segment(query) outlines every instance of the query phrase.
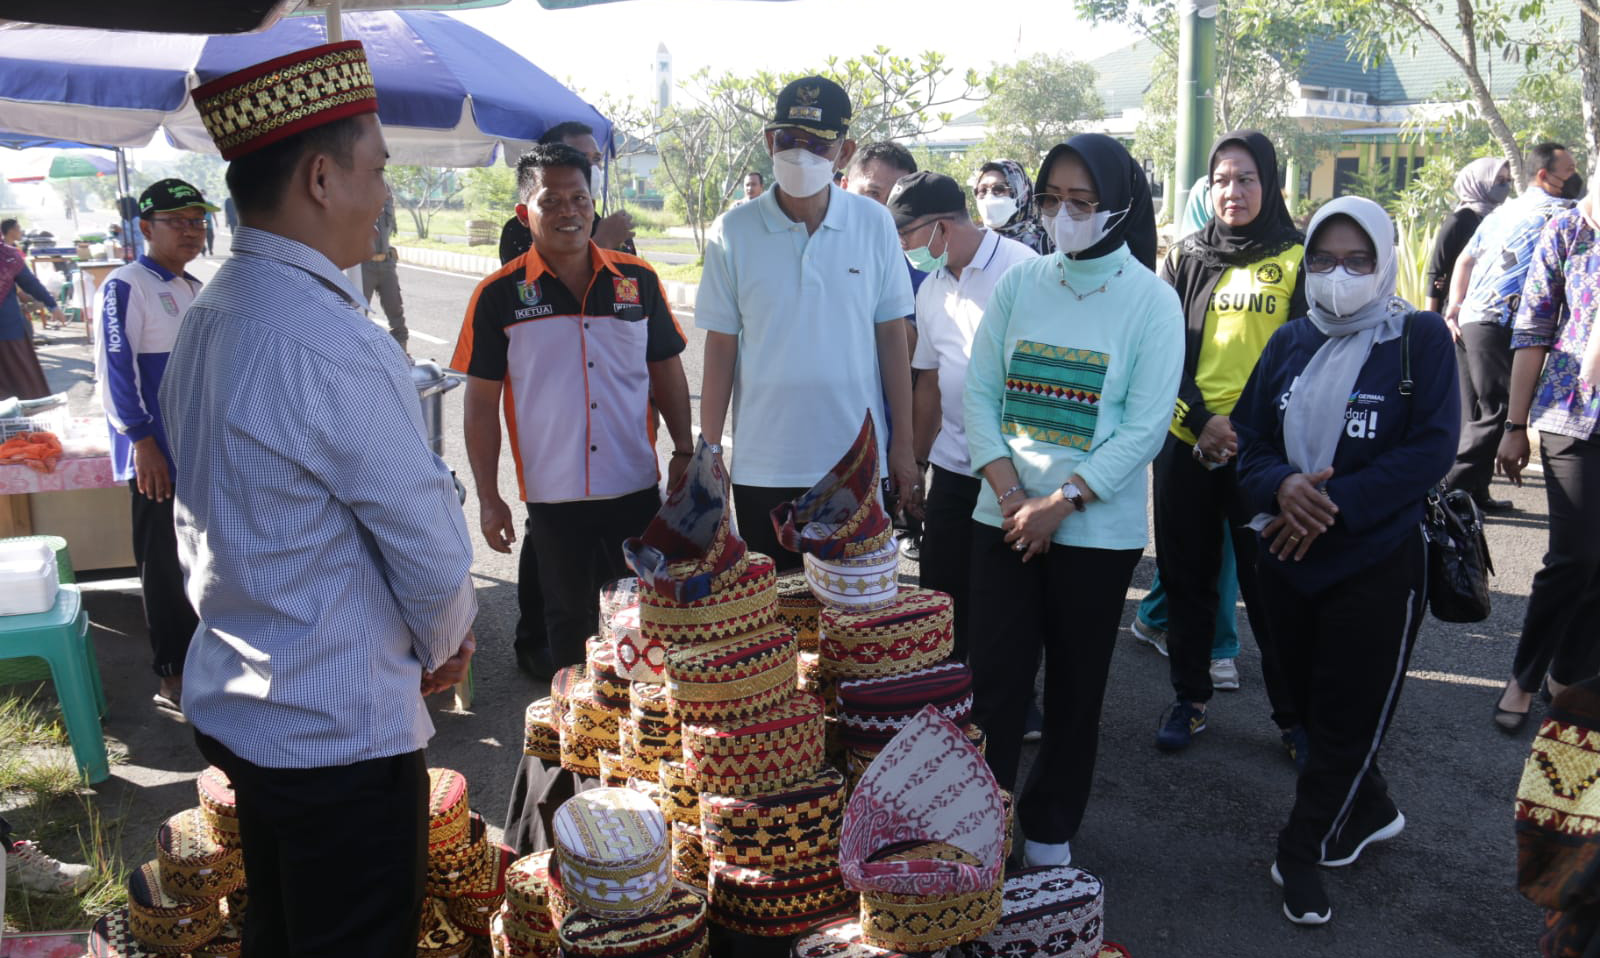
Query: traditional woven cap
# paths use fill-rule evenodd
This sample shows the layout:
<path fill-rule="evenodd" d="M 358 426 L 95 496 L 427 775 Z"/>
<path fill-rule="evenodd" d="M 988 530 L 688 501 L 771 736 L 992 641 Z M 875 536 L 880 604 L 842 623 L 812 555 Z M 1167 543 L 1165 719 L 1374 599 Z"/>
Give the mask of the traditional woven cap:
<path fill-rule="evenodd" d="M 569 711 L 573 692 L 587 676 L 586 664 L 560 668 L 551 679 L 550 690 L 553 706 L 553 713 L 559 721 L 564 721 L 564 717 Z"/>
<path fill-rule="evenodd" d="M 1025 955 L 1031 958 L 1098 958 L 1102 948 L 1104 898 L 1101 881 L 1090 873 L 1064 866 L 1049 866 L 1021 869 L 1006 877 L 1002 892 L 1002 918 L 993 930 L 964 946 L 967 958 L 1008 958 Z"/>
<path fill-rule="evenodd" d="M 664 759 L 658 762 L 658 779 L 662 789 L 664 801 L 661 807 L 664 815 L 671 822 L 684 822 L 698 827 L 700 822 L 699 789 L 691 782 L 686 763 Z"/>
<path fill-rule="evenodd" d="M 838 713 L 843 725 L 845 746 L 856 748 L 881 748 L 925 705 L 931 705 L 954 724 L 964 726 L 970 721 L 973 706 L 972 677 L 967 665 L 957 662 L 944 662 L 925 668 L 899 674 L 841 681 L 838 686 Z"/>
<path fill-rule="evenodd" d="M 803 568 L 809 586 L 824 608 L 851 611 L 866 611 L 880 609 L 892 603 L 900 591 L 898 579 L 898 549 L 892 539 L 872 551 L 853 557 L 826 559 L 807 554 L 802 557 Z M 819 622 L 819 646 L 822 626 Z"/>
<path fill-rule="evenodd" d="M 719 459 L 701 436 L 682 477 L 668 490 L 667 498 L 641 536 L 627 539 L 622 546 L 624 559 L 638 577 L 643 590 L 680 604 L 704 599 L 732 583 L 746 554 L 746 544 L 731 527 L 732 510 L 729 506 L 730 480 Z"/>
<path fill-rule="evenodd" d="M 666 645 L 658 635 L 647 641 L 644 637 L 642 627 L 642 611 L 638 604 L 618 610 L 610 619 L 610 631 L 615 647 L 619 674 L 633 682 L 664 683 Z"/>
<path fill-rule="evenodd" d="M 423 903 L 417 950 L 418 958 L 465 958 L 472 945 L 472 939 L 449 918 L 447 904 L 438 898 L 426 898 Z"/>
<path fill-rule="evenodd" d="M 948 659 L 953 650 L 953 602 L 947 593 L 917 588 L 904 590 L 888 607 L 872 611 L 850 611 L 829 608 L 823 613 L 819 651 L 823 670 L 842 679 L 868 678 L 909 672 L 930 667 Z"/>
<path fill-rule="evenodd" d="M 431 855 L 436 851 L 459 845 L 468 838 L 469 818 L 468 790 L 465 777 L 453 770 L 429 768 L 429 850 Z"/>
<path fill-rule="evenodd" d="M 289 137 L 342 119 L 378 111 L 377 96 L 362 43 L 355 40 L 318 46 L 275 58 L 218 78 L 195 88 L 191 95 L 207 131 L 225 160 L 231 161 Z"/>
<path fill-rule="evenodd" d="M 1096 958 L 1131 958 L 1130 952 L 1123 946 L 1117 943 L 1111 942 L 1103 942 Z"/>
<path fill-rule="evenodd" d="M 968 723 L 963 730 L 969 741 L 978 751 L 980 755 L 986 755 L 987 734 L 978 723 Z"/>
<path fill-rule="evenodd" d="M 468 934 L 479 937 L 487 937 L 490 933 L 491 919 L 500 909 L 506 898 L 506 872 L 516 855 L 513 850 L 502 844 L 492 844 L 489 851 L 490 864 L 472 884 L 461 890 L 457 897 L 448 900 L 447 909 L 450 920 Z"/>
<path fill-rule="evenodd" d="M 630 713 L 634 752 L 642 758 L 677 758 L 681 756 L 681 721 L 673 714 L 671 698 L 664 684 L 634 682 L 630 688 Z"/>
<path fill-rule="evenodd" d="M 912 958 L 908 953 L 881 948 L 868 943 L 863 939 L 861 921 L 858 914 L 852 914 L 847 917 L 826 922 L 797 939 L 790 952 L 792 958 Z"/>
<path fill-rule="evenodd" d="M 524 754 L 535 756 L 548 762 L 560 762 L 560 741 L 558 725 L 555 717 L 553 700 L 548 696 L 531 702 L 525 712 L 524 733 Z"/>
<path fill-rule="evenodd" d="M 637 578 L 631 576 L 614 580 L 603 586 L 600 593 L 598 630 L 600 635 L 614 640 L 615 636 L 611 633 L 610 628 L 614 616 L 621 610 L 638 605 L 639 584 Z"/>
<path fill-rule="evenodd" d="M 792 634 L 784 626 L 773 624 L 732 638 L 669 650 L 667 661 L 667 686 L 676 713 L 682 721 L 706 723 L 741 722 L 749 717 L 760 715 L 789 697 L 796 689 L 797 648 Z"/>
<path fill-rule="evenodd" d="M 739 727 L 686 724 L 683 728 L 685 764 L 690 782 L 699 790 L 728 795 L 745 795 L 783 787 L 810 776 L 822 765 L 824 748 L 823 718 L 819 699 L 795 690 L 787 699 L 759 718 Z"/>
<path fill-rule="evenodd" d="M 572 729 L 582 737 L 601 743 L 602 748 L 615 750 L 618 742 L 620 712 L 601 701 L 596 695 L 594 679 L 586 678 L 573 687 L 569 704 Z"/>
<path fill-rule="evenodd" d="M 599 754 L 599 777 L 607 787 L 627 788 L 629 780 L 658 774 L 654 762 L 647 762 L 628 752 L 603 750 Z"/>
<path fill-rule="evenodd" d="M 628 680 L 621 675 L 617 663 L 614 643 L 602 636 L 595 636 L 588 639 L 586 645 L 586 665 L 595 701 L 610 712 L 626 713 L 629 707 Z"/>
<path fill-rule="evenodd" d="M 792 551 L 827 559 L 842 559 L 876 552 L 893 539 L 891 522 L 879 499 L 879 458 L 872 415 L 868 410 L 857 437 L 838 463 L 799 499 L 774 507 L 771 517 L 780 542 Z"/>
<path fill-rule="evenodd" d="M 91 928 L 88 938 L 88 955 L 92 958 L 153 958 L 164 953 L 147 948 L 133 936 L 128 908 L 121 908 L 100 917 Z"/>
<path fill-rule="evenodd" d="M 472 889 L 482 887 L 489 879 L 489 874 L 499 864 L 499 846 L 487 841 L 487 826 L 480 814 L 472 812 L 469 819 L 468 840 L 453 846 L 430 850 L 426 882 L 427 894 L 441 898 L 452 898 Z"/>
<path fill-rule="evenodd" d="M 1526 760 L 1515 803 L 1515 830 L 1518 848 L 1517 885 L 1524 896 L 1547 910 L 1576 914 L 1547 931 L 1541 945 L 1567 947 L 1566 939 L 1581 938 L 1583 933 L 1567 929 L 1578 915 L 1593 915 L 1600 909 L 1600 797 L 1600 678 L 1591 678 L 1570 686 L 1552 700 Z"/>
<path fill-rule="evenodd" d="M 163 890 L 160 860 L 152 860 L 131 873 L 128 878 L 129 925 L 132 936 L 150 951 L 167 954 L 184 953 L 213 939 L 223 928 L 225 918 L 216 901 L 190 902 L 173 898 Z"/>
<path fill-rule="evenodd" d="M 675 821 L 670 824 L 672 845 L 672 867 L 674 878 L 679 882 L 703 891 L 706 887 L 711 863 L 701 829 L 685 822 Z"/>
<path fill-rule="evenodd" d="M 856 896 L 842 883 L 836 862 L 830 859 L 761 869 L 730 865 L 712 865 L 708 887 L 710 919 L 715 923 L 736 931 L 765 937 L 784 937 L 797 934 L 853 905 Z"/>
<path fill-rule="evenodd" d="M 847 883 L 855 889 L 932 897 L 987 891 L 997 887 L 1003 864 L 1004 812 L 999 786 L 983 758 L 958 728 L 930 706 L 923 708 L 875 758 L 848 799 L 841 831 L 840 865 Z M 931 842 L 951 845 L 968 854 L 974 861 L 954 861 L 932 858 L 879 860 L 882 850 L 908 842 Z"/>
<path fill-rule="evenodd" d="M 219 843 L 235 848 L 241 846 L 235 794 L 229 780 L 219 767 L 211 766 L 202 771 L 196 781 L 198 799 L 207 821 Z"/>
<path fill-rule="evenodd" d="M 641 594 L 641 640 L 646 648 L 657 643 L 669 647 L 706 642 L 741 634 L 772 623 L 776 614 L 775 566 L 771 558 L 760 553 L 749 552 L 729 583 L 703 598 L 688 602 L 677 602 L 647 590 Z"/>
<path fill-rule="evenodd" d="M 673 954 L 700 935 L 705 924 L 706 902 L 702 895 L 682 886 L 671 889 L 665 901 L 649 914 L 630 918 L 591 915 L 576 911 L 568 916 L 559 929 L 561 953 L 578 958 L 657 958 L 662 955 Z"/>
<path fill-rule="evenodd" d="M 193 808 L 170 817 L 158 828 L 156 844 L 164 891 L 170 896 L 181 901 L 201 902 L 216 901 L 242 886 L 245 879 L 242 853 L 239 849 L 227 847 L 218 842 L 202 808 Z"/>
<path fill-rule="evenodd" d="M 546 849 L 516 860 L 508 866 L 505 876 L 505 895 L 508 912 L 516 913 L 522 921 L 543 919 L 544 924 L 537 927 L 553 928 L 549 921 L 549 884 L 550 860 L 554 849 Z"/>
<path fill-rule="evenodd" d="M 991 886 L 972 891 L 934 894 L 905 894 L 876 890 L 861 890 L 861 920 L 864 940 L 876 946 L 902 952 L 924 952 L 951 947 L 972 941 L 992 931 L 1002 916 L 1002 876 L 997 873 Z M 980 860 L 966 851 L 942 842 L 914 842 L 882 853 L 876 861 L 915 868 L 933 862 L 954 863 L 975 867 Z"/>
<path fill-rule="evenodd" d="M 798 570 L 783 574 L 778 578 L 776 586 L 778 595 L 775 614 L 777 621 L 788 626 L 795 634 L 801 652 L 813 652 L 817 649 L 819 623 L 822 604 L 813 591 L 804 571 Z"/>
<path fill-rule="evenodd" d="M 701 795 L 701 823 L 708 855 L 720 863 L 763 867 L 837 856 L 839 827 L 844 804 L 844 776 L 834 768 L 825 767 L 789 786 L 742 797 L 707 793 Z"/>
<path fill-rule="evenodd" d="M 218 934 L 211 940 L 193 949 L 190 953 L 190 958 L 239 958 L 243 952 L 243 937 L 242 922 L 229 919 Z"/>
<path fill-rule="evenodd" d="M 561 723 L 559 734 L 560 746 L 560 763 L 563 768 L 579 776 L 593 778 L 600 775 L 599 753 L 612 744 L 583 735 L 578 729 L 578 723 L 573 710 L 568 709 L 566 720 Z"/>
<path fill-rule="evenodd" d="M 562 890 L 580 909 L 596 916 L 632 917 L 648 913 L 661 905 L 670 889 L 670 842 L 664 816 L 645 796 L 626 788 L 601 788 L 579 793 L 559 807 L 552 821 Z"/>

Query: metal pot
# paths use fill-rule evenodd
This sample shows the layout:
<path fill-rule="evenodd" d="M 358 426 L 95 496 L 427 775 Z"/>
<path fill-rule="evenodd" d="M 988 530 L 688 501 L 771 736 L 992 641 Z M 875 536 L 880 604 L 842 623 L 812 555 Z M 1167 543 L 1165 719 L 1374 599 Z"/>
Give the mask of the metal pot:
<path fill-rule="evenodd" d="M 430 447 L 434 454 L 442 458 L 444 451 L 443 410 L 444 394 L 460 385 L 464 379 L 460 375 L 449 371 L 432 361 L 418 361 L 411 368 L 411 376 L 420 400 L 425 429 Z M 460 481 L 456 479 L 458 496 L 464 504 L 466 491 Z"/>

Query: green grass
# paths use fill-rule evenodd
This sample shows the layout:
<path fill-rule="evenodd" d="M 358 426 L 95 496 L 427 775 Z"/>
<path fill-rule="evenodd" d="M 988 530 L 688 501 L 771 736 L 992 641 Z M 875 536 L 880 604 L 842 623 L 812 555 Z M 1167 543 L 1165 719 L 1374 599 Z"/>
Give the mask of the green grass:
<path fill-rule="evenodd" d="M 672 264 L 652 263 L 651 266 L 662 280 L 674 281 L 699 284 L 702 271 L 702 264 L 698 261 L 693 263 L 679 264 Z"/>
<path fill-rule="evenodd" d="M 89 863 L 94 881 L 82 895 L 53 895 L 27 891 L 11 884 L 6 891 L 4 927 L 24 932 L 87 928 L 97 917 L 126 903 L 127 865 L 117 852 L 125 809 L 108 818 L 84 790 L 57 707 L 37 702 L 37 692 L 25 698 L 10 691 L 0 696 L 0 801 L 18 837 L 38 841 L 45 851 L 62 860 Z"/>
<path fill-rule="evenodd" d="M 412 248 L 433 249 L 479 255 L 498 256 L 498 243 L 470 245 L 458 242 L 450 242 L 433 239 L 421 240 L 402 236 L 394 244 L 398 246 Z"/>

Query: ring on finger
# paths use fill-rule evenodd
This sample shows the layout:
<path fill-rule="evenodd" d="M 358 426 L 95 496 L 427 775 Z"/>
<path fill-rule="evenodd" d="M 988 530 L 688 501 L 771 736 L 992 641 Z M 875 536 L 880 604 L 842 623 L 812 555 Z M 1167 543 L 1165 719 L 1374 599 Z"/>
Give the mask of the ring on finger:
<path fill-rule="evenodd" d="M 1014 550 L 1019 552 L 1024 551 L 1027 547 L 1023 541 L 1019 540 L 1014 545 Z"/>

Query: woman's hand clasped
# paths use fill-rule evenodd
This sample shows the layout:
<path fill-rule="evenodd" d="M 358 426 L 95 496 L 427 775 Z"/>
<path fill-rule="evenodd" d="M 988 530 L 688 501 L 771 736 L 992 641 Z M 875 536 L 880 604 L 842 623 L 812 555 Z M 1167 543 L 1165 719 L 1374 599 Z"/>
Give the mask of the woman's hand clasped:
<path fill-rule="evenodd" d="M 1338 507 L 1321 487 L 1333 474 L 1332 466 L 1314 474 L 1296 473 L 1289 476 L 1280 484 L 1276 496 L 1280 512 L 1263 530 L 1262 535 L 1269 543 L 1269 551 L 1281 559 L 1292 557 L 1297 561 L 1304 557 L 1312 542 L 1331 527 L 1338 513 Z"/>
<path fill-rule="evenodd" d="M 1019 496 L 1002 506 L 1004 541 L 1019 553 L 1023 563 L 1049 550 L 1052 536 L 1063 520 L 1070 505 L 1065 507 L 1052 496 L 1023 499 Z"/>

